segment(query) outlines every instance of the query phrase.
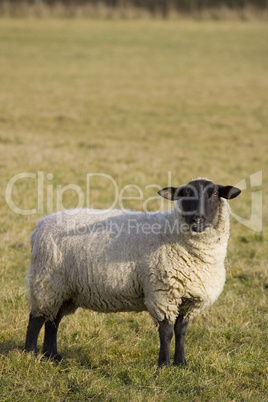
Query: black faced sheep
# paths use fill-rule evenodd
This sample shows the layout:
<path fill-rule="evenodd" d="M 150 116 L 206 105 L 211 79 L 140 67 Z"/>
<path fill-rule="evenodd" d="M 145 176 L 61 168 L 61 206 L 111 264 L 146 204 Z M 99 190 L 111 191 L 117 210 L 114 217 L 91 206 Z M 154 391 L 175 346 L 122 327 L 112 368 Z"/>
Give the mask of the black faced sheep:
<path fill-rule="evenodd" d="M 217 185 L 206 179 L 198 179 L 176 189 L 172 187 L 161 189 L 158 193 L 165 198 L 176 201 L 174 209 L 170 211 L 146 213 L 121 210 L 105 210 L 77 209 L 55 213 L 40 220 L 31 236 L 32 250 L 28 279 L 31 312 L 27 332 L 25 350 L 36 352 L 38 333 L 45 322 L 45 335 L 43 349 L 44 356 L 60 360 L 57 350 L 57 334 L 59 323 L 63 316 L 72 313 L 79 307 L 91 309 L 98 312 L 141 311 L 148 310 L 154 321 L 159 324 L 160 348 L 158 366 L 171 364 L 169 351 L 171 339 L 175 331 L 175 348 L 174 365 L 186 363 L 184 352 L 184 339 L 189 319 L 216 300 L 222 291 L 225 283 L 225 273 L 224 262 L 226 255 L 229 232 L 229 207 L 226 199 L 236 198 L 241 191 L 235 187 Z"/>

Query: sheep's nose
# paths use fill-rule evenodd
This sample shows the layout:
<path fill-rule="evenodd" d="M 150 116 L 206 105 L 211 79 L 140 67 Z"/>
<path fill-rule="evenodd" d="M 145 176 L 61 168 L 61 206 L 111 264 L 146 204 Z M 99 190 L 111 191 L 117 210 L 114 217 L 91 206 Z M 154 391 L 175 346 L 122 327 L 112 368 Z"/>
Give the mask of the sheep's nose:
<path fill-rule="evenodd" d="M 193 217 L 192 230 L 196 232 L 200 232 L 204 231 L 206 227 L 205 222 L 205 218 L 206 217 L 197 215 Z"/>
<path fill-rule="evenodd" d="M 200 224 L 204 223 L 205 219 L 205 217 L 203 216 L 197 215 L 193 217 L 193 221 L 197 224 L 199 225 Z"/>

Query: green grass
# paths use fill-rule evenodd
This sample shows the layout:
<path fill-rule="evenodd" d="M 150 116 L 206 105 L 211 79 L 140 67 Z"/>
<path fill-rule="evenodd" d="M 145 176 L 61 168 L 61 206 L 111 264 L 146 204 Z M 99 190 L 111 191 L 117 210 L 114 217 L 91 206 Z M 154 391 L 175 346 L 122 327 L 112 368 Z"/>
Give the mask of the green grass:
<path fill-rule="evenodd" d="M 1 400 L 68 401 L 76 400 L 117 401 L 131 400 L 140 401 L 263 401 L 268 398 L 267 379 L 268 332 L 267 317 L 268 274 L 267 269 L 268 245 L 267 241 L 268 85 L 268 25 L 262 22 L 160 21 L 123 21 L 0 19 L 1 50 L 0 55 L 0 264 L 0 390 Z M 123 200 L 124 207 L 142 209 L 144 201 L 156 195 L 156 187 L 148 188 L 150 184 L 167 186 L 170 171 L 173 185 L 179 185 L 199 176 L 205 176 L 220 184 L 235 184 L 245 178 L 249 187 L 249 176 L 259 170 L 263 171 L 263 218 L 263 234 L 255 233 L 232 219 L 227 265 L 227 281 L 224 291 L 216 303 L 190 324 L 186 341 L 187 367 L 157 370 L 158 338 L 157 330 L 148 314 L 123 313 L 106 315 L 81 310 L 63 320 L 59 332 L 59 350 L 64 359 L 59 365 L 26 355 L 22 352 L 29 310 L 24 283 L 30 256 L 29 236 L 39 215 L 21 216 L 10 210 L 5 199 L 5 189 L 11 177 L 22 172 L 44 172 L 44 214 L 56 209 L 56 185 L 76 184 L 86 193 L 86 174 L 99 172 L 113 176 L 121 190 L 127 184 L 137 184 L 143 192 L 144 200 Z M 27 179 L 17 182 L 13 195 L 14 204 L 26 209 L 37 208 L 37 180 Z M 113 199 L 113 186 L 103 180 L 92 179 L 92 205 L 101 208 L 109 206 Z M 250 191 L 246 190 L 230 205 L 236 213 L 245 217 L 250 217 Z M 74 207 L 78 201 L 75 193 L 69 190 L 63 196 L 64 207 Z M 148 209 L 159 209 L 159 198 L 148 202 Z M 125 191 L 124 195 L 137 195 L 133 189 Z M 47 177 L 48 172 L 54 175 L 51 181 Z"/>

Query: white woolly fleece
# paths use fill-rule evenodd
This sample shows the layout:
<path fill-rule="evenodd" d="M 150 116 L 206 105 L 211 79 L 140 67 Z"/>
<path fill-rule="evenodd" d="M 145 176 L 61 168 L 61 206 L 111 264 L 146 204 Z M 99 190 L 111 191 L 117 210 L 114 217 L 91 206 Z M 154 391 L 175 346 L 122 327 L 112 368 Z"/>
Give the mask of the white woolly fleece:
<path fill-rule="evenodd" d="M 43 315 L 51 321 L 55 318 L 64 300 L 72 299 L 76 307 L 82 307 L 101 312 L 132 311 L 147 310 L 157 323 L 165 319 L 174 324 L 179 312 L 189 319 L 202 309 L 215 301 L 223 289 L 225 278 L 224 262 L 229 234 L 229 206 L 225 199 L 221 199 L 217 221 L 214 228 L 208 228 L 202 233 L 190 232 L 176 208 L 170 211 L 151 213 L 134 212 L 122 210 L 112 210 L 100 211 L 88 209 L 78 209 L 55 213 L 40 220 L 31 236 L 32 250 L 31 262 L 28 275 L 28 280 L 31 311 L 35 316 Z"/>

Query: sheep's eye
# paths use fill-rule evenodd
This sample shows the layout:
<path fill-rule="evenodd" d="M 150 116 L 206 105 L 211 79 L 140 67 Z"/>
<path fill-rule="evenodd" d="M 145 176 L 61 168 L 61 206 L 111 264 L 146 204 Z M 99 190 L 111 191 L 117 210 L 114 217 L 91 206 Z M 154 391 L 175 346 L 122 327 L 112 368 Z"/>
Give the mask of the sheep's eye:
<path fill-rule="evenodd" d="M 187 188 L 185 189 L 184 190 L 184 195 L 183 193 L 184 197 L 190 198 L 188 197 L 193 197 L 194 195 L 193 190 L 189 189 L 191 188 Z"/>
<path fill-rule="evenodd" d="M 212 196 L 217 197 L 219 194 L 217 190 L 215 190 L 214 192 L 213 190 Z"/>

